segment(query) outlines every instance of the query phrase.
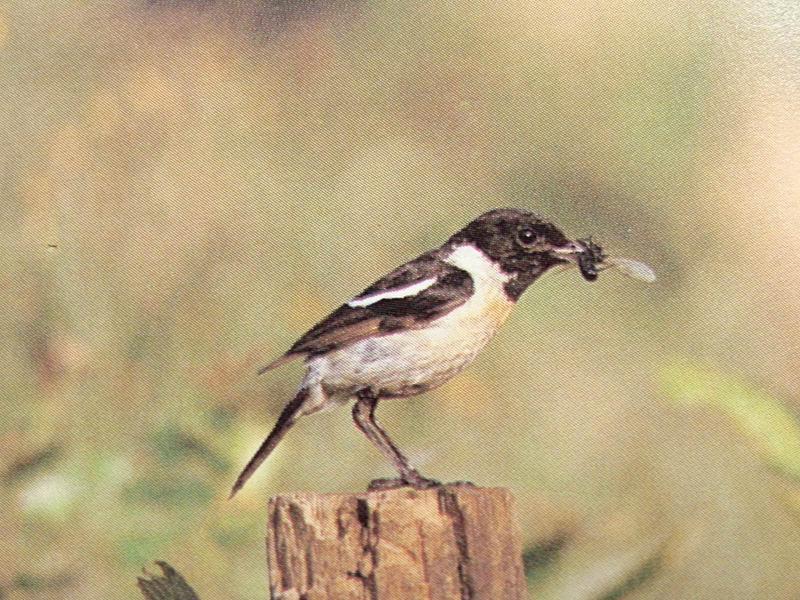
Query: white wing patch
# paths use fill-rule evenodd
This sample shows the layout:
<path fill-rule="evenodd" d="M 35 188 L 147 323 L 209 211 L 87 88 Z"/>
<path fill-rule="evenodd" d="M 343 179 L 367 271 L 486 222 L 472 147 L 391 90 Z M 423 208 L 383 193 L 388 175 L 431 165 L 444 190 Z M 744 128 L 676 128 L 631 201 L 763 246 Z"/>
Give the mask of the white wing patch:
<path fill-rule="evenodd" d="M 371 305 L 382 300 L 403 298 L 415 295 L 429 288 L 437 281 L 437 277 L 432 277 L 413 284 L 398 288 L 386 290 L 361 298 L 354 299 L 346 304 L 352 308 L 365 307 Z"/>

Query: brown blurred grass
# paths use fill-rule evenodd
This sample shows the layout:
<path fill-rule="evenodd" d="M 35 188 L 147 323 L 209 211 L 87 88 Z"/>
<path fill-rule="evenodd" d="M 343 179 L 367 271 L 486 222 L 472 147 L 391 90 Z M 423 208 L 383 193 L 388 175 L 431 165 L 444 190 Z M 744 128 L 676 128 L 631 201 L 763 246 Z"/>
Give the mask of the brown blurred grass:
<path fill-rule="evenodd" d="M 598 568 L 611 579 L 580 597 L 599 597 L 648 561 L 666 538 L 668 558 L 635 597 L 779 598 L 795 592 L 800 532 L 780 495 L 783 485 L 721 412 L 674 406 L 656 385 L 659 372 L 677 357 L 763 384 L 797 415 L 798 256 L 796 173 L 791 157 L 797 138 L 783 36 L 763 33 L 783 17 L 750 5 L 743 13 L 723 4 L 613 1 L 570 5 L 518 1 L 499 7 L 478 1 L 453 9 L 421 4 L 348 3 L 281 16 L 253 3 L 10 3 L 0 10 L 3 230 L 0 279 L 3 285 L 0 426 L 0 472 L 15 472 L 2 486 L 0 585 L 45 597 L 135 598 L 134 578 L 145 563 L 160 557 L 177 566 L 203 597 L 247 598 L 264 595 L 262 510 L 266 496 L 283 489 L 356 490 L 387 469 L 340 410 L 299 425 L 235 505 L 223 501 L 233 476 L 296 386 L 298 366 L 257 380 L 254 367 L 279 353 L 310 324 L 391 267 L 425 250 L 486 208 L 511 204 L 540 210 L 574 235 L 594 234 L 612 250 L 652 262 L 661 280 L 649 288 L 610 275 L 591 287 L 566 274 L 541 281 L 528 293 L 505 330 L 470 371 L 426 397 L 382 406 L 383 418 L 431 476 L 514 487 L 530 547 L 564 529 L 571 532 L 556 561 L 534 578 L 542 595 L 573 589 Z M 59 451 L 47 460 L 34 460 L 51 447 Z"/>

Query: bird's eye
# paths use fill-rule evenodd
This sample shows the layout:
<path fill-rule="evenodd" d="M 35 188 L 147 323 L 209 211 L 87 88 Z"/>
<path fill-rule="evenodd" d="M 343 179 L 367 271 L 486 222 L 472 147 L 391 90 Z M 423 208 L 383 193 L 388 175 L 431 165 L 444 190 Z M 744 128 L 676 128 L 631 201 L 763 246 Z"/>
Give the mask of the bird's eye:
<path fill-rule="evenodd" d="M 526 227 L 519 230 L 517 234 L 517 237 L 520 243 L 525 246 L 531 246 L 535 244 L 540 241 L 540 238 L 534 230 Z"/>

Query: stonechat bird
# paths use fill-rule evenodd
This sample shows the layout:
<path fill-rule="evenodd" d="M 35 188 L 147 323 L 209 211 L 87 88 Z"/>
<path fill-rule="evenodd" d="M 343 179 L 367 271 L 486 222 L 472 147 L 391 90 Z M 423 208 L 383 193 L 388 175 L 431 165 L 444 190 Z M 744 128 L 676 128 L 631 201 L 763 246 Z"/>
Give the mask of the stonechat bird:
<path fill-rule="evenodd" d="M 614 265 L 633 277 L 650 280 L 653 272 L 646 265 L 627 259 L 610 260 L 593 240 L 570 240 L 559 228 L 531 212 L 510 208 L 487 211 L 450 237 L 444 244 L 396 268 L 319 322 L 295 342 L 287 352 L 260 370 L 261 374 L 295 359 L 304 358 L 307 371 L 296 395 L 284 408 L 272 430 L 239 475 L 231 491 L 232 498 L 268 456 L 298 418 L 355 399 L 352 412 L 355 424 L 399 472 L 399 480 L 376 480 L 371 487 L 411 486 L 420 489 L 440 484 L 424 477 L 415 469 L 374 418 L 379 399 L 414 396 L 440 386 L 468 366 L 505 321 L 522 294 L 536 279 L 555 267 L 577 266 L 585 280 L 593 281 L 601 270 Z"/>

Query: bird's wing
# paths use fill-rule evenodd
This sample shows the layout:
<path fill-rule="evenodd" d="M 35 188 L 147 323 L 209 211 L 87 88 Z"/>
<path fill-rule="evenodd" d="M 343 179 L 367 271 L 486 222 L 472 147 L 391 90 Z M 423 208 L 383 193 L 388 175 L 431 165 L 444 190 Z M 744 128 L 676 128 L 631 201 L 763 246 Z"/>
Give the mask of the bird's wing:
<path fill-rule="evenodd" d="M 350 344 L 370 336 L 387 334 L 402 330 L 422 327 L 431 321 L 446 314 L 466 301 L 473 293 L 473 280 L 466 271 L 440 260 L 434 255 L 429 253 L 399 267 L 366 289 L 352 300 L 341 306 L 307 332 L 283 355 L 258 372 L 262 373 L 302 355 L 319 355 Z"/>

